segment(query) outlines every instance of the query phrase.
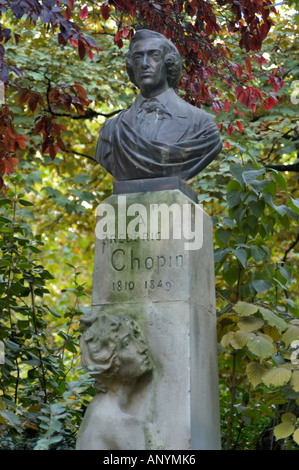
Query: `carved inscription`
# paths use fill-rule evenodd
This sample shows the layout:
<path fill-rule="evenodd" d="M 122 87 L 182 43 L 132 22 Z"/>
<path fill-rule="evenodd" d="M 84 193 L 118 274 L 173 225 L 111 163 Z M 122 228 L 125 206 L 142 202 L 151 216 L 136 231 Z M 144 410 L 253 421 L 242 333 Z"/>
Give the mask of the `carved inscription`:
<path fill-rule="evenodd" d="M 183 299 L 186 297 L 186 286 L 187 278 L 186 273 L 188 266 L 188 252 L 184 251 L 183 244 L 167 240 L 161 240 L 158 235 L 152 238 L 134 239 L 112 238 L 99 241 L 97 251 L 100 255 L 97 261 L 98 268 L 95 272 L 95 281 L 98 286 L 98 291 L 101 295 L 101 302 L 130 302 L 151 300 L 152 301 Z M 105 272 L 99 270 L 105 266 Z M 98 300 L 94 298 L 94 306 Z"/>

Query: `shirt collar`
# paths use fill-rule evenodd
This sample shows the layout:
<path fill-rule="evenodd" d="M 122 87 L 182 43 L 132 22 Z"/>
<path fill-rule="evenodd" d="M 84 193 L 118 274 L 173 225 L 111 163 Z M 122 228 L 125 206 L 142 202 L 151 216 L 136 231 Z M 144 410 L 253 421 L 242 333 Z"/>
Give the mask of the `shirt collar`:
<path fill-rule="evenodd" d="M 168 88 L 167 90 L 158 95 L 153 98 L 157 100 L 161 103 L 165 106 L 166 106 L 168 102 L 170 97 L 174 92 L 175 91 L 171 88 Z M 142 105 L 144 102 L 145 101 L 152 99 L 150 98 L 146 98 L 141 95 L 141 92 L 136 99 L 135 102 L 138 107 Z"/>

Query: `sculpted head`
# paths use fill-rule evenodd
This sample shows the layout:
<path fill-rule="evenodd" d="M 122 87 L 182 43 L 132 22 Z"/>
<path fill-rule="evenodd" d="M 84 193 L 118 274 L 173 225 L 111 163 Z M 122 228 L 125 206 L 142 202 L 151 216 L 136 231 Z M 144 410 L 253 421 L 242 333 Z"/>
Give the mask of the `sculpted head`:
<path fill-rule="evenodd" d="M 84 368 L 99 381 L 106 383 L 112 380 L 123 383 L 139 377 L 148 372 L 152 369 L 152 364 L 147 351 L 147 346 L 142 336 L 142 334 L 136 322 L 125 315 L 121 313 L 116 315 L 101 314 L 83 318 L 81 316 L 80 326 L 80 330 L 83 331 L 80 342 L 81 352 L 81 360 Z"/>
<path fill-rule="evenodd" d="M 179 53 L 173 43 L 167 39 L 164 35 L 148 30 L 138 30 L 131 40 L 126 62 L 127 70 L 130 80 L 139 88 L 144 95 L 152 93 L 152 96 L 160 93 L 168 88 L 176 88 L 180 79 L 181 71 L 181 58 Z"/>

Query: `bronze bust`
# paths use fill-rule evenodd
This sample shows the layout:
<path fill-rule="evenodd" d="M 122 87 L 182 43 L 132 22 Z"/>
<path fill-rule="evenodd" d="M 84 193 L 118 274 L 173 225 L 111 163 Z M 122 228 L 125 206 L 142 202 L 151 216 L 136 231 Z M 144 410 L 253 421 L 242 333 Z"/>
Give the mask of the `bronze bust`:
<path fill-rule="evenodd" d="M 128 74 L 132 82 L 140 89 L 140 93 L 129 109 L 123 111 L 115 117 L 106 121 L 100 132 L 96 150 L 96 160 L 117 180 L 127 180 L 176 176 L 184 180 L 190 179 L 201 171 L 213 160 L 217 157 L 222 148 L 219 132 L 212 116 L 204 111 L 193 106 L 177 96 L 174 90 L 178 84 L 181 72 L 181 58 L 175 46 L 161 34 L 148 30 L 139 30 L 135 34 L 130 43 L 126 64 Z"/>

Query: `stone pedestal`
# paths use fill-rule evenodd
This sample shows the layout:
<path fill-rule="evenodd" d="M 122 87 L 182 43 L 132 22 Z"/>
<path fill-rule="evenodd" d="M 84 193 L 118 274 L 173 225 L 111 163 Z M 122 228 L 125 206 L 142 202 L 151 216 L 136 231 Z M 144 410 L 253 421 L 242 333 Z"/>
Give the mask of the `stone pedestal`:
<path fill-rule="evenodd" d="M 123 450 L 150 449 L 181 450 L 220 449 L 220 438 L 214 273 L 212 224 L 210 218 L 185 190 L 179 189 L 163 189 L 159 191 L 131 192 L 115 194 L 108 198 L 97 208 L 97 219 L 92 304 L 92 315 L 116 315 L 121 313 L 137 322 L 144 336 L 153 365 L 151 375 L 140 389 L 136 389 L 119 413 L 113 407 L 109 408 L 108 392 L 104 393 L 101 406 L 101 394 L 96 395 L 87 412 L 79 433 L 77 449 L 119 449 Z M 120 436 L 103 445 L 101 436 L 105 434 L 104 423 L 108 418 L 111 425 L 107 433 L 114 432 Z M 130 426 L 126 425 L 123 414 L 129 419 L 133 419 L 137 427 L 130 435 Z M 125 444 L 121 436 L 122 432 L 129 436 Z M 195 239 L 191 238 L 196 229 Z M 107 239 L 101 239 L 106 233 Z"/>

